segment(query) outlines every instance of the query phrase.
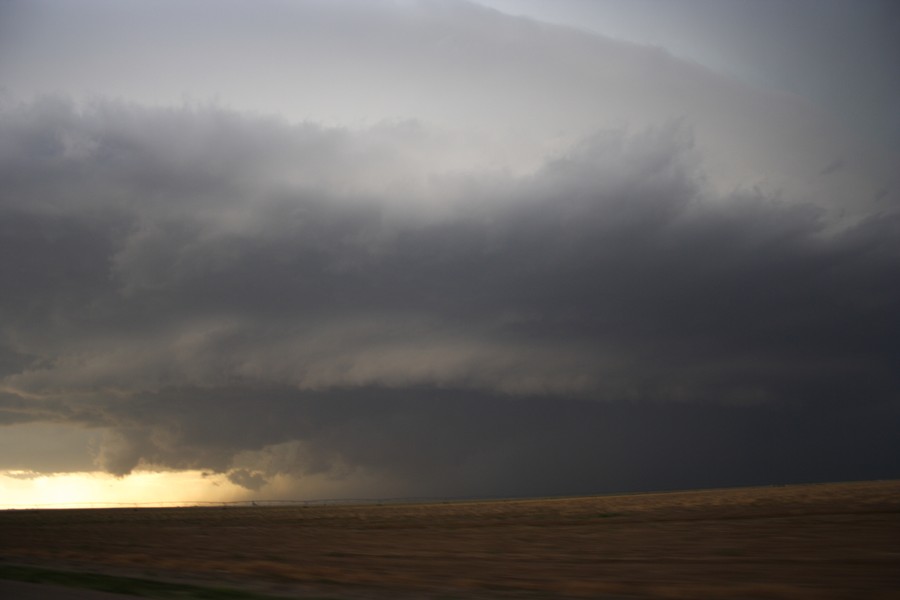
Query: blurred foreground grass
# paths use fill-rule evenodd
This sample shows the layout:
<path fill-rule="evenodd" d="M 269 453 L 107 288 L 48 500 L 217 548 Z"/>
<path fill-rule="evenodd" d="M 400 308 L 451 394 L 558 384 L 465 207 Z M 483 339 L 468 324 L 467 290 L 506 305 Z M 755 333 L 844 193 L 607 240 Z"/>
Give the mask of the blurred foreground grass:
<path fill-rule="evenodd" d="M 82 572 L 51 570 L 25 566 L 0 565 L 0 579 L 32 583 L 47 584 L 88 589 L 112 593 L 159 599 L 177 598 L 184 600 L 282 600 L 275 597 L 236 590 L 221 589 L 127 577 L 122 577 Z"/>
<path fill-rule="evenodd" d="M 94 581 L 107 591 L 165 598 L 336 598 L 357 600 L 490 599 L 571 599 L 630 598 L 713 600 L 732 598 L 779 600 L 898 600 L 900 587 L 900 481 L 865 482 L 740 488 L 631 495 L 409 504 L 314 506 L 162 508 L 0 511 L 0 566 L 27 566 L 65 574 L 69 581 L 42 580 L 74 586 Z"/>

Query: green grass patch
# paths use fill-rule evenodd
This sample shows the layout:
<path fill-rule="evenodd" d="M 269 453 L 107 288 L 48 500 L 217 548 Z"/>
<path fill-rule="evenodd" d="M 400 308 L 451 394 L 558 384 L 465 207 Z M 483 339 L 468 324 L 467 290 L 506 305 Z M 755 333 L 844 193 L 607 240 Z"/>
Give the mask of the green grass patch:
<path fill-rule="evenodd" d="M 48 570 L 35 567 L 0 565 L 0 579 L 89 589 L 106 592 L 149 598 L 164 599 L 173 598 L 193 600 L 284 600 L 277 597 L 236 590 L 213 588 L 127 577 L 122 577 L 80 572 Z"/>

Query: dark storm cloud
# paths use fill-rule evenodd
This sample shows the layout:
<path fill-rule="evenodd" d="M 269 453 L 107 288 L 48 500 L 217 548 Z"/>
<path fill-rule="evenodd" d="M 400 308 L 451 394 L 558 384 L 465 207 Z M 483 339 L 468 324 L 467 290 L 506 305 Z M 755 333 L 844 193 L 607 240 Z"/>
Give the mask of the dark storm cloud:
<path fill-rule="evenodd" d="M 302 395 L 291 389 L 233 389 L 167 391 L 145 398 L 140 433 L 131 430 L 107 442 L 111 471 L 126 473 L 126 459 L 139 457 L 184 468 L 230 469 L 231 481 L 257 489 L 267 478 L 282 474 L 297 478 L 323 476 L 350 481 L 369 475 L 378 483 L 348 488 L 355 495 L 537 495 L 649 489 L 883 477 L 895 472 L 897 443 L 893 425 L 900 414 L 896 403 L 862 406 L 785 407 L 587 402 L 560 397 L 517 397 L 433 388 L 390 390 L 368 388 Z M 255 447 L 262 439 L 271 443 L 263 449 L 233 454 L 237 446 Z M 223 402 L 232 414 L 221 418 Z"/>
<path fill-rule="evenodd" d="M 356 130 L 299 125 L 215 109 L 151 109 L 114 102 L 79 108 L 64 100 L 49 99 L 5 110 L 0 121 L 0 317 L 0 418 L 4 423 L 53 422 L 108 429 L 96 452 L 100 466 L 121 475 L 142 464 L 230 472 L 232 481 L 257 490 L 272 476 L 376 474 L 384 485 L 367 493 L 555 493 L 824 477 L 883 476 L 896 470 L 897 443 L 886 427 L 898 417 L 900 316 L 900 217 L 891 210 L 836 226 L 814 205 L 753 191 L 721 197 L 709 188 L 687 124 L 674 123 L 640 132 L 598 131 L 526 176 L 482 169 L 431 174 L 418 157 L 435 149 L 433 133 L 412 122 Z"/>

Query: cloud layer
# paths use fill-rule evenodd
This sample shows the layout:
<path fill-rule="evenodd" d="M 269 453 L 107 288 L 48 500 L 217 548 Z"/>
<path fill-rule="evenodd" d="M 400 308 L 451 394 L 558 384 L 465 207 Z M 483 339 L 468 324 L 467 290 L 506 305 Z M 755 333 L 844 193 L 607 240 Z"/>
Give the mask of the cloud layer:
<path fill-rule="evenodd" d="M 657 448 L 667 436 L 659 415 L 684 415 L 688 431 L 719 415 L 739 431 L 738 413 L 769 414 L 896 411 L 900 289 L 893 276 L 900 268 L 900 221 L 893 213 L 873 215 L 837 232 L 825 227 L 822 208 L 754 194 L 714 197 L 706 187 L 689 129 L 678 122 L 639 133 L 598 131 L 523 177 L 492 171 L 423 175 L 414 152 L 427 133 L 408 123 L 355 131 L 252 117 L 215 109 L 150 109 L 110 102 L 82 108 L 50 98 L 3 114 L 2 276 L 4 284 L 3 420 L 77 423 L 111 430 L 97 456 L 104 468 L 123 475 L 140 464 L 233 471 L 233 481 L 258 488 L 264 475 L 380 469 L 407 485 L 435 469 L 484 482 L 514 464 L 523 469 L 549 446 L 611 469 L 605 444 Z M 582 415 L 613 416 L 614 429 L 584 430 Z"/>

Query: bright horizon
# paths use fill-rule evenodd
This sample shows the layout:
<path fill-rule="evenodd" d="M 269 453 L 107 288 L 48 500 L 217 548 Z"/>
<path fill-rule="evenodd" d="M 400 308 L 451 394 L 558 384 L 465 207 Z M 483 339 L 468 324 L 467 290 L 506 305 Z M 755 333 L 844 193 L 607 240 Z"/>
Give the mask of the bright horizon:
<path fill-rule="evenodd" d="M 231 502 L 239 499 L 243 490 L 223 477 L 204 477 L 202 472 L 184 471 L 173 473 L 147 472 L 135 472 L 121 479 L 104 472 L 39 475 L 27 472 L 4 471 L 0 475 L 0 487 L 2 494 L 0 509 L 53 508 L 100 508 L 125 505 L 158 506 L 204 502 Z"/>

